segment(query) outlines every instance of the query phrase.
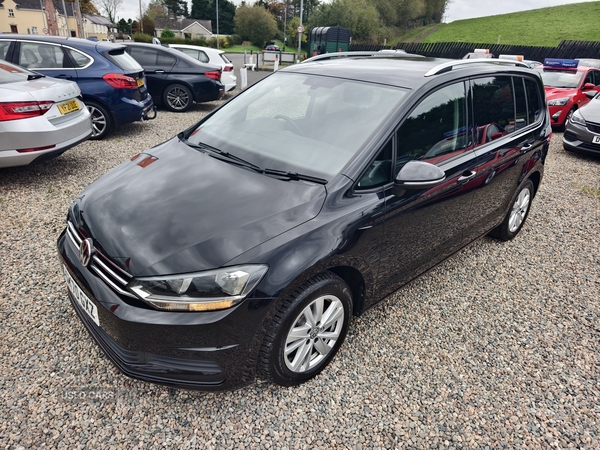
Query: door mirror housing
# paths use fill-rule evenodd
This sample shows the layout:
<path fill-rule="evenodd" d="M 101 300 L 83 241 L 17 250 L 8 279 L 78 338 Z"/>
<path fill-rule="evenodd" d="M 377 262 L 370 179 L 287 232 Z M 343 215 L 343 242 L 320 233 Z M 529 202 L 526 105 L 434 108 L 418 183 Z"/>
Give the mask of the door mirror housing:
<path fill-rule="evenodd" d="M 582 90 L 590 90 L 595 88 L 596 86 L 592 83 L 585 83 L 582 88 Z"/>
<path fill-rule="evenodd" d="M 415 161 L 414 160 L 406 163 L 402 168 L 395 179 L 393 191 L 394 195 L 401 196 L 407 190 L 414 190 L 427 189 L 435 186 L 441 183 L 445 180 L 445 172 L 435 165 L 422 161 Z"/>

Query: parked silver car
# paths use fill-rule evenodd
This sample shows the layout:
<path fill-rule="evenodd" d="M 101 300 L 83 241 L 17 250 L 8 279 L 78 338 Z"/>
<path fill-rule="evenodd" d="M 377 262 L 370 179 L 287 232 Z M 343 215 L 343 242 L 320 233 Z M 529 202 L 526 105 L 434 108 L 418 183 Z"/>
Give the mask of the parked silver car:
<path fill-rule="evenodd" d="M 92 133 L 90 114 L 82 101 L 79 87 L 75 82 L 46 77 L 5 61 L 0 61 L 0 168 L 6 167 L 26 165 L 36 161 L 53 158 L 90 137 Z"/>
<path fill-rule="evenodd" d="M 563 137 L 563 146 L 565 150 L 570 151 L 592 154 L 600 156 L 600 94 L 594 91 L 589 91 L 584 94 L 593 99 L 588 103 L 579 109 L 575 110 L 571 117 L 566 123 L 566 128 Z"/>

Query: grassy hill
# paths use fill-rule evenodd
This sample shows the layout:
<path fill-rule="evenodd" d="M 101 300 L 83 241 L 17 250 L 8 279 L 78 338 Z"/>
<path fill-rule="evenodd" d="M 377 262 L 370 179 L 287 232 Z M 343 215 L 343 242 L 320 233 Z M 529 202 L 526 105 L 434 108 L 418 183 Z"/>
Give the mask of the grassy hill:
<path fill-rule="evenodd" d="M 454 21 L 448 24 L 443 24 L 435 31 L 420 42 L 467 42 L 496 44 L 500 38 L 500 44 L 513 44 L 556 47 L 563 40 L 600 41 L 600 1 L 572 4 L 480 18 Z M 424 28 L 415 29 L 393 41 L 404 42 L 413 42 L 428 31 Z"/>

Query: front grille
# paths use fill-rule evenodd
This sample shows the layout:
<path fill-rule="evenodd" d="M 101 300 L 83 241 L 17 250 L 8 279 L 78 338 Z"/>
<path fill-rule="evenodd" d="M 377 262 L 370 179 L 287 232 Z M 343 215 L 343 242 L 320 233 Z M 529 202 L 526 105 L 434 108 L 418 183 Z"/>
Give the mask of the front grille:
<path fill-rule="evenodd" d="M 93 255 L 89 267 L 92 271 L 117 293 L 126 296 L 138 299 L 135 295 L 126 290 L 126 286 L 132 278 L 130 274 L 120 268 L 94 246 Z M 72 223 L 68 220 L 67 234 L 74 245 L 79 249 L 83 240 L 83 238 Z"/>
<path fill-rule="evenodd" d="M 591 122 L 586 122 L 586 125 L 589 131 L 600 134 L 600 124 L 590 123 Z"/>

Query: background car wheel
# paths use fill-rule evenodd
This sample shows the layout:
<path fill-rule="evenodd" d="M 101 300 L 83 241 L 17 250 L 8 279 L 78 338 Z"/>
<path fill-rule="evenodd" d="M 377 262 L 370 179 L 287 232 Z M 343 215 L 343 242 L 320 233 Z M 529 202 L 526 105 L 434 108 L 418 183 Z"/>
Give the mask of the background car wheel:
<path fill-rule="evenodd" d="M 262 375 L 280 385 L 289 386 L 301 384 L 320 373 L 336 354 L 346 335 L 352 311 L 352 297 L 348 285 L 338 276 L 328 271 L 304 283 L 294 296 L 286 300 L 279 308 L 271 326 L 267 332 L 261 349 L 260 362 L 260 370 Z"/>
<path fill-rule="evenodd" d="M 560 127 L 560 131 L 565 131 L 566 127 L 571 119 L 576 109 L 574 108 L 568 111 L 564 124 Z"/>
<path fill-rule="evenodd" d="M 92 126 L 92 135 L 89 139 L 98 140 L 105 139 L 112 131 L 114 124 L 112 117 L 106 108 L 95 102 L 89 101 L 85 101 L 85 104 L 91 116 Z"/>
<path fill-rule="evenodd" d="M 191 106 L 193 102 L 193 96 L 191 90 L 185 86 L 180 84 L 173 84 L 166 88 L 163 94 L 163 103 L 168 110 L 176 112 L 183 112 L 188 110 Z"/>
<path fill-rule="evenodd" d="M 513 239 L 520 231 L 528 216 L 534 193 L 533 183 L 528 179 L 520 186 L 514 199 L 512 205 L 503 222 L 496 228 L 490 232 L 490 235 L 500 240 L 507 241 Z"/>

